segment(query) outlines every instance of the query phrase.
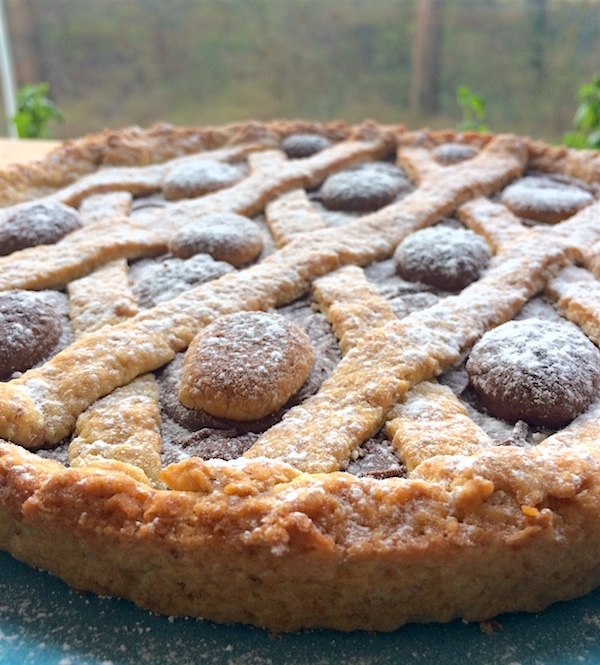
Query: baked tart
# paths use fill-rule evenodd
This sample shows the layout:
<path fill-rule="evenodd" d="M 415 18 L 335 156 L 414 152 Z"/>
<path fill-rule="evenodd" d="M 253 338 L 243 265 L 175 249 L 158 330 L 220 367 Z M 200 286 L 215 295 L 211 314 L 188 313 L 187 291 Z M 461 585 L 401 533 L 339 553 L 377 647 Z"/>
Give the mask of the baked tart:
<path fill-rule="evenodd" d="M 41 160 L 0 171 L 0 547 L 28 564 L 52 572 L 76 589 L 126 598 L 153 612 L 251 624 L 279 632 L 313 627 L 390 631 L 408 622 L 482 621 L 511 610 L 538 611 L 556 601 L 577 597 L 600 585 L 600 155 L 594 151 L 574 151 L 511 135 L 419 131 L 367 122 L 359 126 L 280 121 L 204 128 L 130 128 L 69 141 Z"/>

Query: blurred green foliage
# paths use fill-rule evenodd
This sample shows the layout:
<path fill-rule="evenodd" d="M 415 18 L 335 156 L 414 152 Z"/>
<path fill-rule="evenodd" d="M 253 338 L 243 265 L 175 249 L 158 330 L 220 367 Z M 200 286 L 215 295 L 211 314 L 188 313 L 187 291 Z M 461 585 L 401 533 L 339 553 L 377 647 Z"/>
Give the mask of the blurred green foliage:
<path fill-rule="evenodd" d="M 600 75 L 596 75 L 591 83 L 584 84 L 580 87 L 578 96 L 579 104 L 573 119 L 573 131 L 568 132 L 563 136 L 563 141 L 567 146 L 577 148 L 587 148 L 600 149 Z"/>
<path fill-rule="evenodd" d="M 468 131 L 485 132 L 489 128 L 483 122 L 486 116 L 486 104 L 484 99 L 480 96 L 472 92 L 468 86 L 459 86 L 456 94 L 457 102 L 461 109 L 463 118 L 458 125 L 458 129 L 462 131 Z"/>
<path fill-rule="evenodd" d="M 38 83 L 25 86 L 17 92 L 17 112 L 13 118 L 19 138 L 49 138 L 51 134 L 48 125 L 52 121 L 62 121 L 63 117 L 61 112 L 54 102 L 48 97 L 49 83 Z"/>

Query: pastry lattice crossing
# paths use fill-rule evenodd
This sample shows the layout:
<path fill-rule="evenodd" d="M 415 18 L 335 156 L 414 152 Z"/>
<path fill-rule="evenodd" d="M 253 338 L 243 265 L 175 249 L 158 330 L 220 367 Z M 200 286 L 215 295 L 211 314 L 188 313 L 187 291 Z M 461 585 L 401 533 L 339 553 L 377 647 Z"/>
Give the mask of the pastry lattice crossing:
<path fill-rule="evenodd" d="M 64 331 L 48 357 L 8 369 L 0 392 L 0 546 L 24 561 L 55 573 L 76 588 L 125 597 L 152 611 L 264 626 L 275 631 L 312 627 L 389 630 L 411 621 L 483 620 L 509 610 L 538 611 L 553 602 L 581 595 L 598 585 L 600 530 L 600 400 L 595 373 L 581 379 L 590 390 L 564 427 L 552 431 L 537 422 L 505 422 L 484 408 L 464 365 L 475 342 L 510 320 L 542 317 L 591 342 L 591 359 L 600 335 L 600 155 L 591 151 L 568 151 L 514 136 L 416 132 L 390 126 L 283 122 L 198 129 L 129 129 L 69 142 L 42 161 L 0 172 L 3 185 L 0 236 L 21 247 L 0 257 L 0 322 L 6 333 L 0 354 L 27 353 L 26 339 L 7 326 L 27 310 L 3 313 L 1 295 L 34 292 L 56 304 Z M 225 316 L 269 311 L 263 338 L 248 343 L 248 390 L 280 390 L 274 376 L 302 376 L 265 417 L 228 419 L 180 404 L 177 387 L 188 346 L 210 355 L 214 381 L 240 375 L 214 349 L 225 348 L 209 334 Z M 399 245 L 430 227 L 443 228 L 442 272 L 474 256 L 466 286 L 457 292 L 398 269 Z M 79 213 L 78 227 L 51 239 L 40 244 L 25 221 L 33 199 L 38 206 L 62 204 Z M 285 317 L 309 335 L 313 349 L 297 361 L 278 346 L 278 317 Z M 243 233 L 221 224 L 209 227 L 216 214 L 244 216 L 254 239 L 243 248 Z M 551 342 L 543 362 L 552 368 L 568 351 Z M 179 248 L 187 237 L 204 249 L 198 255 Z M 425 263 L 433 260 L 425 242 L 415 248 Z M 228 384 L 218 399 L 244 391 Z M 461 249 L 472 238 L 478 242 L 475 253 Z M 253 349 L 261 351 L 261 365 L 252 366 Z"/>

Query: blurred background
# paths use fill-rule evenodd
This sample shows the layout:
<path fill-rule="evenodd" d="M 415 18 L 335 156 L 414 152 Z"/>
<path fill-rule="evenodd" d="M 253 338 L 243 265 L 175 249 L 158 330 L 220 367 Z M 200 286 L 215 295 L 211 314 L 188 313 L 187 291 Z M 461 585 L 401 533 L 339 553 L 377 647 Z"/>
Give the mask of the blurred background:
<path fill-rule="evenodd" d="M 246 119 L 292 118 L 361 120 L 367 118 L 415 127 L 455 128 L 464 122 L 488 127 L 492 131 L 512 131 L 557 143 L 572 127 L 581 89 L 600 72 L 600 2 L 596 0 L 4 0 L 6 24 L 17 88 L 47 82 L 47 95 L 62 114 L 62 122 L 51 118 L 46 127 L 53 138 L 65 138 L 131 124 L 148 126 L 160 121 L 182 124 L 210 124 Z M 0 131 L 6 133 L 6 113 Z"/>

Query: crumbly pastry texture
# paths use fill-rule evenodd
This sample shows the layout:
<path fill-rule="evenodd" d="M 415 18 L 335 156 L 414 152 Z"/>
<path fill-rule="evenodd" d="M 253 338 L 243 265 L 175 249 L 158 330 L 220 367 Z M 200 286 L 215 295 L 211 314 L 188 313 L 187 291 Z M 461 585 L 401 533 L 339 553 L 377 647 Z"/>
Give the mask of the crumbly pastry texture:
<path fill-rule="evenodd" d="M 19 248 L 0 256 L 0 290 L 18 303 L 35 290 L 64 331 L 43 358 L 28 357 L 0 383 L 0 547 L 33 566 L 50 571 L 77 589 L 124 597 L 155 612 L 258 625 L 275 632 L 323 627 L 345 630 L 393 630 L 408 622 L 481 621 L 508 611 L 539 611 L 553 602 L 583 595 L 600 584 L 600 399 L 596 379 L 584 409 L 558 430 L 495 420 L 477 400 L 464 370 L 471 348 L 489 332 L 514 319 L 548 317 L 600 344 L 600 155 L 594 151 L 574 151 L 511 135 L 410 131 L 401 126 L 279 121 L 201 128 L 129 128 L 69 141 L 42 160 L 0 171 L 0 233 Z M 239 374 L 245 361 L 268 393 L 270 374 L 289 378 L 270 415 L 251 411 L 253 420 L 224 419 L 178 403 L 176 394 L 164 395 L 204 332 L 243 312 L 268 312 L 275 336 L 285 340 L 279 316 L 302 328 L 303 350 L 251 343 L 258 364 L 237 355 L 236 340 L 215 338 L 216 374 Z M 404 240 L 429 227 L 467 230 L 490 249 L 463 286 L 444 289 L 397 276 L 393 254 Z M 236 260 L 221 252 L 223 225 L 218 229 L 220 254 L 212 256 L 208 240 L 190 257 L 171 254 L 186 228 L 192 240 L 216 237 L 210 218 L 245 217 L 249 235 L 231 228 Z M 31 203 L 68 206 L 77 216 L 71 227 L 46 219 L 41 237 L 23 212 Z M 14 330 L 16 315 L 1 313 L 0 326 L 19 349 L 28 347 L 26 335 Z M 236 348 L 230 368 L 219 348 Z M 301 388 L 293 378 L 295 363 L 303 363 Z M 548 353 L 569 354 L 557 341 Z M 463 256 L 449 251 L 456 272 Z"/>

